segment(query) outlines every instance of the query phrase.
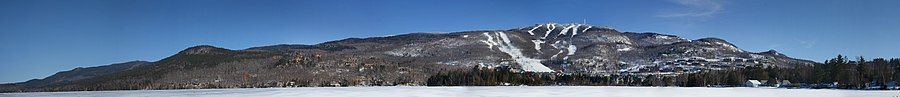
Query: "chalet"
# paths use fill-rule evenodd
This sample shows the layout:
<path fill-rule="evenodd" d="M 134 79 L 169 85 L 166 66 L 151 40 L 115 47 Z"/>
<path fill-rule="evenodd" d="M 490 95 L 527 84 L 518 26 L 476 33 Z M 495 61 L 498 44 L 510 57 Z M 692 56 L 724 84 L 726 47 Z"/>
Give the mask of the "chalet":
<path fill-rule="evenodd" d="M 900 86 L 897 85 L 896 81 L 893 81 L 885 83 L 885 86 L 888 86 L 884 88 L 895 90 L 900 89 Z"/>
<path fill-rule="evenodd" d="M 745 86 L 748 87 L 759 87 L 760 84 L 763 84 L 758 80 L 749 80 L 745 82 Z"/>
<path fill-rule="evenodd" d="M 795 87 L 795 85 L 788 80 L 783 80 L 779 82 L 776 87 Z"/>
<path fill-rule="evenodd" d="M 865 85 L 864 89 L 871 90 L 881 89 L 883 88 L 882 84 L 881 84 L 876 81 L 871 81 L 873 82 L 865 83 Z"/>
<path fill-rule="evenodd" d="M 757 85 L 760 86 L 772 86 L 772 83 L 769 82 L 769 80 L 757 80 L 762 84 Z"/>

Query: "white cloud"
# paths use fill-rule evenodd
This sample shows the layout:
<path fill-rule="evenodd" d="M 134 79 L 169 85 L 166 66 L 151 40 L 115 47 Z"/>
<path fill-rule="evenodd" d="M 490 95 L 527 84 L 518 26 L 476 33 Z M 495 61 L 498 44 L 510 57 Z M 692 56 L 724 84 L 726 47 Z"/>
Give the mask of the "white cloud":
<path fill-rule="evenodd" d="M 719 2 L 715 0 L 672 0 L 674 4 L 675 3 L 679 5 L 685 7 L 681 9 L 683 10 L 676 10 L 671 12 L 667 12 L 659 15 L 659 17 L 710 17 L 718 13 L 723 10 L 723 5 Z"/>

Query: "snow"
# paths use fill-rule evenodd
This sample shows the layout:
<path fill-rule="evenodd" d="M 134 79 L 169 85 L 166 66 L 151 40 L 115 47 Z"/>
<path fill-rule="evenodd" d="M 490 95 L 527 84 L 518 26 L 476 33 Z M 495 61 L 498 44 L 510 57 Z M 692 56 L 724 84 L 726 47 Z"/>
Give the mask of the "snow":
<path fill-rule="evenodd" d="M 400 48 L 385 52 L 385 54 L 392 55 L 392 56 L 405 57 L 418 57 L 423 55 L 420 53 L 423 53 L 424 49 L 420 47 L 403 47 L 401 48 Z"/>
<path fill-rule="evenodd" d="M 251 88 L 229 89 L 195 89 L 173 90 L 137 90 L 115 91 L 88 91 L 66 92 L 43 92 L 21 93 L 0 93 L 0 97 L 894 97 L 898 95 L 897 91 L 873 91 L 851 90 L 813 89 L 791 89 L 769 88 L 752 88 L 746 87 L 724 88 L 690 87 L 638 87 L 616 86 L 476 86 L 425 87 L 423 86 L 381 86 L 377 87 L 309 87 L 287 88 Z"/>
<path fill-rule="evenodd" d="M 506 53 L 521 66 L 524 71 L 537 72 L 553 72 L 553 70 L 548 67 L 547 67 L 540 63 L 543 60 L 537 59 L 535 59 L 527 57 L 522 53 L 520 49 L 513 45 L 510 39 L 505 33 L 501 32 L 496 32 L 495 35 L 500 37 L 498 39 L 504 43 L 502 44 L 493 42 L 494 37 L 493 39 L 490 34 L 484 33 L 484 34 L 489 37 L 489 42 L 495 43 L 495 44 L 500 51 Z"/>
<path fill-rule="evenodd" d="M 766 58 L 766 56 L 755 54 L 750 54 L 751 58 L 756 59 L 761 59 Z"/>
<path fill-rule="evenodd" d="M 548 30 L 544 33 L 546 34 L 540 39 L 546 39 L 547 35 L 548 37 L 550 33 L 556 28 L 555 24 L 551 23 L 552 24 L 546 24 L 549 26 L 546 26 Z"/>
<path fill-rule="evenodd" d="M 592 28 L 592 26 L 588 26 L 588 27 L 582 30 L 581 32 L 583 33 Z M 574 34 L 573 33 L 573 35 L 574 35 Z"/>
<path fill-rule="evenodd" d="M 633 49 L 630 47 L 626 47 L 628 46 L 621 48 L 617 49 L 617 51 L 629 51 Z"/>
<path fill-rule="evenodd" d="M 505 33 L 501 32 L 497 32 L 494 34 L 498 34 L 496 35 L 500 36 L 501 40 L 502 41 L 506 44 L 505 45 L 512 47 L 515 47 L 513 46 L 512 46 L 511 41 L 507 36 Z"/>
<path fill-rule="evenodd" d="M 484 33 L 482 34 L 488 38 L 487 40 L 482 40 L 480 41 L 488 45 L 489 47 L 487 48 L 492 49 L 494 45 L 499 45 L 499 43 L 495 42 L 493 38 L 493 36 L 491 36 L 491 35 L 487 33 Z"/>
<path fill-rule="evenodd" d="M 627 37 L 622 35 L 603 35 L 605 36 L 601 36 L 606 40 L 603 41 L 610 42 L 620 42 L 626 44 L 630 44 L 628 45 L 632 44 L 630 38 Z"/>
<path fill-rule="evenodd" d="M 577 24 L 577 26 L 572 29 L 572 33 L 571 37 L 574 37 L 578 32 L 577 33 L 579 27 L 580 29 L 581 25 L 582 24 Z"/>
<path fill-rule="evenodd" d="M 561 50 L 559 52 L 555 54 L 550 57 L 552 59 L 556 57 L 560 54 L 564 52 L 565 51 Z"/>
<path fill-rule="evenodd" d="M 530 40 L 534 43 L 534 47 L 536 51 L 540 52 L 541 46 L 540 44 L 545 43 L 545 41 L 539 40 Z"/>
<path fill-rule="evenodd" d="M 569 45 L 567 48 L 568 52 L 569 51 L 567 55 L 574 55 L 576 51 L 577 47 L 574 45 Z"/>
<path fill-rule="evenodd" d="M 732 51 L 738 52 L 742 52 L 744 51 L 732 45 L 726 43 L 718 42 L 712 42 L 718 45 L 720 45 L 726 48 L 727 49 L 731 50 Z"/>
<path fill-rule="evenodd" d="M 565 35 L 570 29 L 575 27 L 577 25 L 570 25 L 568 26 L 567 26 L 561 30 L 561 31 L 557 36 Z"/>
<path fill-rule="evenodd" d="M 493 44 L 490 43 L 490 42 L 483 40 L 481 40 L 481 42 L 486 44 L 490 47 L 487 48 L 492 49 L 493 48 Z"/>
<path fill-rule="evenodd" d="M 544 25 L 539 25 L 534 27 L 528 31 L 527 32 L 531 35 L 533 36 L 534 35 L 533 31 L 536 30 L 536 29 L 541 27 L 542 26 Z"/>
<path fill-rule="evenodd" d="M 675 39 L 675 37 L 660 35 L 656 35 L 653 37 L 660 39 Z"/>

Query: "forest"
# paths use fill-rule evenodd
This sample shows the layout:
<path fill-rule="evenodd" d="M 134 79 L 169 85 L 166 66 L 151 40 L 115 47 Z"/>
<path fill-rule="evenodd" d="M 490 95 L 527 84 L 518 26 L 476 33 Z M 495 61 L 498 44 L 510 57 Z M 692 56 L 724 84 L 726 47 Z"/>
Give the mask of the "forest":
<path fill-rule="evenodd" d="M 545 73 L 517 72 L 506 67 L 487 68 L 477 67 L 467 70 L 450 71 L 436 74 L 427 79 L 427 86 L 482 86 L 515 85 L 577 85 L 600 86 L 670 86 L 693 87 L 733 87 L 746 86 L 747 80 L 769 80 L 761 84 L 773 87 L 794 88 L 822 88 L 845 89 L 872 89 L 877 90 L 896 89 L 896 82 L 900 81 L 900 59 L 891 59 L 877 58 L 869 61 L 862 57 L 850 58 L 839 55 L 835 58 L 825 61 L 825 63 L 808 66 L 786 67 L 746 67 L 742 69 L 714 70 L 706 70 L 702 72 L 677 75 L 595 75 L 573 74 Z"/>
<path fill-rule="evenodd" d="M 209 81 L 183 80 L 160 79 L 159 81 L 174 81 L 172 82 L 150 82 L 154 79 L 162 78 L 158 72 L 170 72 L 175 70 L 139 68 L 132 72 L 86 80 L 81 80 L 72 84 L 61 84 L 38 87 L 32 87 L 14 84 L 0 84 L 0 92 L 51 91 L 68 91 L 77 90 L 81 91 L 106 90 L 168 89 L 223 88 L 297 87 L 383 86 L 406 85 L 451 86 L 605 86 L 662 86 L 685 87 L 740 87 L 749 86 L 748 82 L 758 81 L 758 86 L 786 88 L 815 88 L 838 89 L 879 90 L 896 90 L 900 77 L 900 59 L 889 59 L 879 58 L 868 60 L 862 57 L 850 58 L 839 55 L 835 58 L 812 65 L 797 65 L 793 67 L 764 67 L 764 65 L 755 65 L 746 67 L 720 70 L 705 70 L 693 73 L 650 75 L 637 75 L 625 73 L 606 75 L 592 75 L 580 73 L 547 73 L 523 72 L 507 67 L 496 67 L 490 68 L 477 66 L 466 68 L 444 69 L 431 69 L 435 73 L 422 73 L 418 76 L 413 74 L 401 75 L 390 74 L 376 75 L 385 72 L 405 70 L 391 68 L 406 68 L 404 67 L 366 67 L 369 73 L 352 76 L 329 75 L 309 76 L 309 72 L 264 64 L 283 64 L 292 62 L 270 61 L 278 59 L 260 58 L 262 62 L 250 61 L 242 63 L 230 63 L 220 67 L 243 67 L 239 68 L 212 69 L 203 71 L 199 73 L 181 74 L 175 77 L 206 78 L 216 78 Z M 157 62 L 161 64 L 192 63 L 204 63 L 214 59 L 223 59 L 212 62 L 223 62 L 229 57 L 207 57 L 194 55 L 190 58 L 179 55 L 165 61 Z M 217 63 L 206 63 L 186 66 L 182 65 L 153 65 L 156 66 L 171 66 L 188 69 Z M 254 70 L 261 74 L 250 74 L 246 71 L 235 71 L 247 69 Z M 293 68 L 311 68 L 301 64 Z M 241 56 L 244 57 L 258 57 L 266 55 L 262 54 L 258 56 Z M 209 73 L 224 71 L 217 75 Z M 258 69 L 260 68 L 277 68 L 275 69 Z M 255 77 L 253 75 L 269 75 Z M 335 67 L 319 67 L 323 68 L 337 68 Z M 220 80 L 235 80 L 218 82 Z M 293 72 L 281 73 L 287 71 L 297 71 Z M 422 77 L 418 80 L 413 78 Z"/>

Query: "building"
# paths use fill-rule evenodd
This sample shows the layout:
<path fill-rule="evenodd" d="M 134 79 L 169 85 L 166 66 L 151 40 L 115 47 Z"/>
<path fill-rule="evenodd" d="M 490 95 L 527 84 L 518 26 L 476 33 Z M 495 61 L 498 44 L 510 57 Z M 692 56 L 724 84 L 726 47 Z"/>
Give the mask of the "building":
<path fill-rule="evenodd" d="M 888 87 L 884 87 L 888 89 L 895 90 L 900 89 L 900 86 L 897 85 L 896 81 L 890 81 L 892 82 L 887 82 L 885 85 Z"/>
<path fill-rule="evenodd" d="M 762 83 L 758 80 L 749 80 L 745 82 L 745 86 L 748 87 L 759 87 Z"/>
<path fill-rule="evenodd" d="M 871 81 L 873 82 L 865 83 L 865 88 L 863 89 L 871 90 L 875 90 L 884 88 L 886 88 L 882 86 L 884 85 L 878 83 L 877 81 Z"/>
<path fill-rule="evenodd" d="M 788 80 L 783 80 L 781 81 L 780 81 L 776 87 L 797 87 L 793 84 Z"/>

